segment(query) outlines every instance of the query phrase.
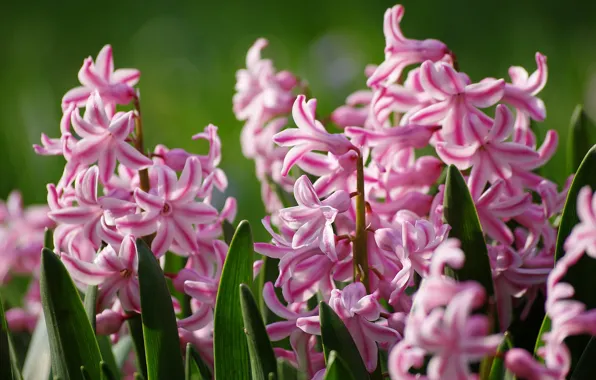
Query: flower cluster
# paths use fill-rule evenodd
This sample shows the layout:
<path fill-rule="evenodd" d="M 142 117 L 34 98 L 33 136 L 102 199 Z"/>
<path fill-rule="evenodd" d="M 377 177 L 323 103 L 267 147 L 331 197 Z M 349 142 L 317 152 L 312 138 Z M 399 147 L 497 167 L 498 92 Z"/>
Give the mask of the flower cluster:
<path fill-rule="evenodd" d="M 95 60 L 86 58 L 79 73 L 80 86 L 67 92 L 62 101 L 63 116 L 60 127 L 61 137 L 52 139 L 42 134 L 42 144 L 33 147 L 38 154 L 63 156 L 66 162 L 62 178 L 55 184 L 47 185 L 49 210 L 44 212 L 56 225 L 53 234 L 54 251 L 59 255 L 75 281 L 84 289 L 86 285 L 98 285 L 97 330 L 99 334 L 112 334 L 114 340 L 124 331 L 123 323 L 133 312 L 140 312 L 140 303 L 136 238 L 143 238 L 163 265 L 170 255 L 181 256 L 185 264 L 169 274 L 179 294 L 189 295 L 190 304 L 181 305 L 178 299 L 173 298 L 179 317 L 179 333 L 183 342 L 193 342 L 210 363 L 212 345 L 214 297 L 228 246 L 223 240 L 223 224 L 235 220 L 236 201 L 229 197 L 219 211 L 213 204 L 214 191 L 226 191 L 227 177 L 218 166 L 221 160 L 221 143 L 215 125 L 209 125 L 191 138 L 208 141 L 208 154 L 202 155 L 158 145 L 152 152 L 144 150 L 139 92 L 134 86 L 140 77 L 139 71 L 132 69 L 115 69 L 110 45 L 103 48 Z M 36 259 L 39 255 L 39 244 L 35 247 Z"/>
<path fill-rule="evenodd" d="M 22 195 L 17 191 L 12 191 L 5 202 L 0 201 L 0 285 L 9 284 L 14 276 L 22 276 L 33 275 L 32 279 L 25 294 L 22 307 L 15 307 L 6 311 L 6 317 L 9 328 L 16 331 L 32 331 L 35 325 L 41 310 L 41 303 L 39 291 L 38 271 L 40 260 L 40 252 L 44 244 L 44 229 L 53 227 L 53 223 L 47 216 L 48 208 L 44 205 L 30 206 L 24 209 Z"/>
<path fill-rule="evenodd" d="M 273 241 L 255 244 L 255 250 L 270 260 L 279 260 L 279 275 L 263 292 L 271 311 L 288 321 L 268 325 L 276 338 L 283 323 L 284 336 L 293 336 L 292 351 L 277 352 L 316 378 L 322 374 L 313 338 L 319 333 L 318 317 L 311 315 L 306 302 L 315 295 L 331 305 L 349 329 L 370 373 L 377 367 L 377 347 L 391 351 L 389 369 L 394 379 L 414 378 L 410 370 L 425 368 L 427 379 L 466 379 L 472 375 L 471 364 L 493 354 L 514 317 L 523 319 L 540 293 L 548 293 L 547 311 L 556 321 L 557 294 L 567 298 L 570 293 L 546 284 L 553 267 L 558 218 L 571 181 L 562 189 L 536 171 L 552 157 L 558 145 L 557 133 L 551 129 L 540 146 L 532 128 L 547 117 L 544 102 L 537 96 L 547 81 L 546 56 L 536 52 L 536 69 L 532 74 L 517 65 L 509 69 L 509 80 L 490 78 L 474 81 L 458 68 L 456 56 L 444 43 L 433 39 L 415 40 L 404 37 L 400 25 L 405 9 L 399 5 L 386 10 L 383 29 L 386 42 L 384 62 L 365 68 L 367 89 L 355 92 L 329 116 L 317 115 L 317 102 L 300 93 L 306 88 L 285 71 L 275 73 L 270 60 L 262 59 L 258 53 L 266 43 L 259 39 L 248 52 L 246 70 L 239 71 L 234 107 L 238 119 L 247 121 L 241 134 L 246 157 L 254 159 L 268 216 L 262 221 Z M 455 241 L 448 239 L 450 228 L 443 220 L 444 177 L 442 173 L 448 164 L 462 171 L 484 231 L 495 294 L 488 300 L 484 288 L 474 281 L 459 283 L 443 275 L 443 267 L 460 268 L 465 258 Z M 500 325 L 494 326 L 479 310 L 486 304 L 493 305 Z M 583 245 L 575 250 L 594 250 L 592 235 L 576 232 Z M 569 332 L 549 335 L 549 339 L 559 350 Z M 284 303 L 272 298 L 274 287 L 280 288 Z M 420 155 L 420 148 L 434 151 L 435 155 Z M 295 205 L 288 203 L 290 190 L 294 193 Z M 292 93 L 296 94 L 291 108 L 287 101 Z"/>

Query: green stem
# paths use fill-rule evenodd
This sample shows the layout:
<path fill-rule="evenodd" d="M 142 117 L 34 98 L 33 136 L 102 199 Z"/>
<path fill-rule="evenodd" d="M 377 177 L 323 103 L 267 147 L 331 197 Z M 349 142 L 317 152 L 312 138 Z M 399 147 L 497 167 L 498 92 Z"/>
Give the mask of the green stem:
<path fill-rule="evenodd" d="M 369 280 L 368 276 L 369 272 L 368 262 L 367 245 L 366 216 L 364 181 L 364 165 L 362 156 L 359 153 L 357 164 L 357 184 L 356 207 L 356 226 L 355 237 L 353 243 L 353 257 L 354 273 L 355 279 L 359 279 L 365 286 L 368 291 L 369 289 Z"/>

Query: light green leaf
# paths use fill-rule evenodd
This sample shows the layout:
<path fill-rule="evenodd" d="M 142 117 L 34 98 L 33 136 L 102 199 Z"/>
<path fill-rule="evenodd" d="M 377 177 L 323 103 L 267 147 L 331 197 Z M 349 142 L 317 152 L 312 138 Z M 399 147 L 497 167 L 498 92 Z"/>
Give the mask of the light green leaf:
<path fill-rule="evenodd" d="M 87 317 L 77 289 L 60 259 L 51 251 L 47 249 L 42 250 L 40 281 L 41 298 L 49 339 L 50 348 L 52 356 L 52 374 L 65 380 L 81 378 L 81 367 L 84 367 L 90 379 L 100 379 L 100 365 L 101 357 L 98 345 L 94 333 Z"/>
<path fill-rule="evenodd" d="M 271 373 L 277 373 L 277 364 L 273 349 L 265 328 L 262 317 L 250 288 L 245 284 L 240 284 L 240 303 L 241 303 L 244 326 L 249 351 L 252 380 L 266 380 Z"/>
<path fill-rule="evenodd" d="M 356 379 L 363 380 L 371 378 L 353 339 L 343 322 L 336 313 L 332 310 L 330 306 L 323 302 L 319 302 L 319 311 L 321 327 L 321 333 L 324 353 L 327 363 L 329 362 L 331 351 L 336 351 L 348 367 L 350 371 Z"/>
<path fill-rule="evenodd" d="M 84 304 L 85 311 L 92 327 L 93 331 L 96 331 L 96 307 L 98 291 L 98 285 L 89 285 L 85 293 Z"/>
<path fill-rule="evenodd" d="M 117 364 L 112 350 L 112 346 L 110 340 L 108 336 L 102 335 L 104 336 L 97 336 L 98 344 L 103 361 L 102 360 L 103 365 L 107 366 L 110 373 L 110 379 L 116 380 L 120 380 L 120 368 Z"/>
<path fill-rule="evenodd" d="M 27 352 L 22 373 L 23 377 L 28 380 L 42 380 L 53 379 L 50 375 L 51 369 L 51 357 L 48 338 L 48 334 L 43 314 L 41 313 L 33 333 Z"/>
<path fill-rule="evenodd" d="M 449 237 L 457 238 L 461 243 L 461 248 L 465 255 L 464 267 L 454 271 L 454 277 L 460 281 L 474 280 L 480 283 L 485 289 L 489 302 L 494 303 L 494 291 L 491 268 L 486 244 L 475 206 L 467 185 L 462 175 L 454 165 L 450 165 L 447 172 L 444 199 L 444 214 L 446 221 L 451 227 Z M 494 322 L 493 330 L 498 330 L 498 323 Z M 496 320 L 496 312 L 489 316 Z M 486 308 L 485 313 L 490 314 Z"/>
<path fill-rule="evenodd" d="M 147 367 L 147 380 L 156 380 L 169 378 L 184 379 L 184 368 L 180 348 L 180 343 L 174 310 L 172 301 L 163 272 L 157 260 L 144 241 L 140 238 L 136 241 L 138 256 L 138 271 L 144 344 Z"/>
<path fill-rule="evenodd" d="M 277 359 L 277 368 L 278 376 L 279 380 L 301 380 L 306 379 L 305 373 L 299 373 L 297 369 L 285 360 L 281 359 Z"/>
<path fill-rule="evenodd" d="M 243 220 L 239 225 L 234 235 L 224 264 L 217 296 L 214 317 L 214 363 L 215 377 L 219 379 L 227 379 L 246 380 L 250 379 L 250 368 L 248 346 L 244 331 L 244 325 L 240 303 L 239 285 L 243 283 L 252 284 L 253 244 L 252 235 L 249 223 Z"/>
<path fill-rule="evenodd" d="M 331 351 L 328 358 L 326 372 L 323 380 L 354 380 L 352 373 L 345 362 L 339 357 L 336 351 Z"/>

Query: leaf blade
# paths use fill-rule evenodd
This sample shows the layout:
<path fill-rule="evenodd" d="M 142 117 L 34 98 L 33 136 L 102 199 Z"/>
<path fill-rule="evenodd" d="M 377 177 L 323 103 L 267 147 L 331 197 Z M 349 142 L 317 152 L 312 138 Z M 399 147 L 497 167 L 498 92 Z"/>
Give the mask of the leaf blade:
<path fill-rule="evenodd" d="M 139 238 L 136 243 L 138 255 L 138 271 L 141 305 L 141 317 L 143 329 L 143 336 L 147 367 L 147 380 L 169 378 L 180 379 L 184 378 L 184 370 L 180 348 L 180 343 L 174 310 L 172 301 L 163 272 L 153 254 L 143 240 Z"/>
<path fill-rule="evenodd" d="M 101 379 L 100 366 L 101 356 L 94 332 L 87 318 L 84 307 L 77 290 L 64 265 L 52 251 L 44 248 L 42 252 L 40 280 L 41 299 L 48 333 L 50 348 L 52 355 L 52 373 L 62 379 L 79 378 L 81 374 L 81 366 L 85 369 L 91 379 Z"/>
<path fill-rule="evenodd" d="M 326 372 L 323 380 L 354 380 L 353 376 L 345 362 L 338 356 L 337 351 L 330 351 L 329 358 L 327 364 Z"/>
<path fill-rule="evenodd" d="M 243 283 L 248 284 L 252 283 L 253 242 L 250 226 L 247 221 L 241 221 L 232 239 L 230 246 L 223 268 L 219 286 L 214 314 L 214 369 L 216 378 L 246 380 L 250 379 L 250 370 L 248 346 L 244 334 L 244 326 L 239 296 L 239 286 Z"/>
<path fill-rule="evenodd" d="M 245 284 L 240 284 L 240 300 L 244 324 L 250 359 L 252 376 L 252 380 L 266 380 L 272 372 L 277 374 L 277 362 L 258 307 L 250 288 Z"/>

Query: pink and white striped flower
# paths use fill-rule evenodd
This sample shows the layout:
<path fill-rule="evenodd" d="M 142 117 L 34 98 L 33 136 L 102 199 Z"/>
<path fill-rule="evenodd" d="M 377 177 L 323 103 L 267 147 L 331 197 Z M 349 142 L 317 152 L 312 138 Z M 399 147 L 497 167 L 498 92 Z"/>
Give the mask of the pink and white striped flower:
<path fill-rule="evenodd" d="M 427 60 L 436 61 L 440 60 L 444 55 L 449 53 L 447 46 L 440 41 L 432 39 L 420 40 L 414 40 L 405 38 L 401 30 L 400 23 L 405 11 L 403 6 L 397 5 L 385 11 L 383 28 L 386 41 L 385 54 L 385 60 L 375 71 L 372 76 L 368 79 L 367 84 L 370 87 L 375 87 L 383 82 L 387 84 L 395 83 L 399 79 L 404 68 L 412 64 L 423 62 Z"/>
<path fill-rule="evenodd" d="M 117 228 L 124 233 L 132 233 L 138 236 L 144 236 L 156 233 L 151 245 L 152 252 L 158 257 L 164 254 L 174 242 L 186 252 L 196 252 L 198 248 L 195 229 L 196 224 L 210 223 L 217 219 L 217 210 L 207 203 L 195 201 L 202 185 L 201 165 L 197 157 L 189 157 L 179 179 L 176 176 L 176 172 L 166 166 L 156 166 L 158 181 L 157 189 L 148 193 L 138 188 L 134 192 L 134 197 L 138 206 L 144 210 L 142 213 L 125 216 L 116 220 Z"/>
<path fill-rule="evenodd" d="M 109 245 L 98 253 L 92 262 L 87 262 L 67 254 L 62 254 L 61 259 L 72 277 L 76 280 L 88 285 L 99 285 L 98 305 L 104 307 L 109 305 L 116 293 L 126 311 L 140 311 L 140 300 L 139 285 L 137 276 L 138 262 L 135 239 L 132 235 L 128 235 L 124 238 L 118 253 Z"/>
<path fill-rule="evenodd" d="M 279 211 L 279 216 L 288 226 L 296 231 L 292 239 L 292 248 L 296 249 L 306 247 L 318 247 L 333 261 L 337 261 L 337 256 L 335 246 L 335 237 L 332 225 L 335 219 L 338 214 L 347 211 L 350 206 L 350 199 L 349 194 L 342 190 L 338 190 L 323 201 L 320 200 L 312 184 L 306 175 L 302 175 L 296 182 L 294 186 L 294 195 L 298 205 L 293 207 L 283 209 Z"/>
<path fill-rule="evenodd" d="M 575 226 L 566 240 L 564 247 L 567 255 L 574 256 L 585 252 L 589 256 L 596 259 L 596 196 L 594 196 L 590 187 L 588 186 L 582 188 L 578 194 L 577 201 L 577 213 L 580 223 Z"/>
<path fill-rule="evenodd" d="M 132 112 L 116 114 L 113 118 L 109 118 L 105 110 L 103 102 L 98 92 L 94 92 L 88 99 L 84 117 L 82 119 L 78 112 L 73 112 L 71 120 L 74 130 L 81 138 L 74 147 L 71 160 L 80 165 L 88 165 L 98 162 L 100 173 L 100 178 L 103 183 L 107 183 L 113 174 L 117 164 L 117 160 L 129 168 L 137 170 L 145 168 L 151 165 L 152 161 L 134 148 L 126 140 L 134 128 L 134 116 Z"/>
<path fill-rule="evenodd" d="M 83 86 L 74 88 L 68 91 L 64 96 L 62 100 L 63 111 L 73 104 L 77 107 L 83 106 L 93 91 L 98 91 L 104 100 L 110 104 L 127 104 L 137 95 L 133 87 L 138 81 L 140 77 L 140 72 L 135 69 L 122 69 L 114 70 L 114 65 L 112 47 L 106 44 L 99 53 L 95 61 L 90 57 L 86 58 L 78 75 L 79 80 Z"/>
<path fill-rule="evenodd" d="M 415 124 L 433 125 L 442 124 L 441 136 L 449 142 L 462 145 L 474 140 L 471 123 L 474 115 L 485 128 L 490 127 L 491 119 L 478 109 L 493 106 L 503 98 L 505 83 L 502 79 L 496 80 L 488 79 L 478 83 L 471 84 L 469 79 L 465 74 L 458 72 L 449 64 L 442 62 L 434 63 L 430 61 L 425 61 L 420 68 L 420 78 L 421 84 L 425 91 L 437 101 L 411 115 L 409 122 Z"/>
<path fill-rule="evenodd" d="M 283 161 L 282 174 L 283 176 L 287 175 L 292 166 L 298 162 L 306 153 L 315 150 L 329 152 L 336 155 L 341 155 L 355 148 L 343 134 L 331 134 L 326 131 L 324 127 L 316 118 L 316 99 L 312 99 L 307 102 L 305 95 L 300 95 L 296 98 L 292 110 L 292 114 L 298 129 L 290 128 L 276 134 L 273 138 L 274 142 L 281 146 L 289 146 L 293 147 L 287 153 Z"/>
<path fill-rule="evenodd" d="M 513 174 L 513 167 L 523 168 L 535 162 L 540 155 L 530 148 L 522 144 L 506 141 L 511 134 L 513 125 L 513 115 L 505 105 L 498 105 L 493 125 L 490 129 L 484 125 L 476 115 L 465 115 L 466 120 L 469 116 L 470 138 L 470 143 L 463 146 L 448 142 L 437 143 L 436 148 L 439 157 L 448 164 L 453 164 L 462 170 L 472 167 L 468 181 L 468 185 L 474 199 L 478 199 L 486 186 L 487 182 L 493 183 L 501 179 L 508 183 Z"/>

